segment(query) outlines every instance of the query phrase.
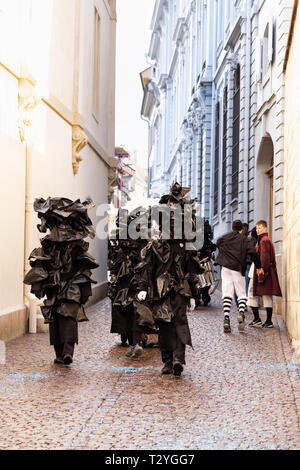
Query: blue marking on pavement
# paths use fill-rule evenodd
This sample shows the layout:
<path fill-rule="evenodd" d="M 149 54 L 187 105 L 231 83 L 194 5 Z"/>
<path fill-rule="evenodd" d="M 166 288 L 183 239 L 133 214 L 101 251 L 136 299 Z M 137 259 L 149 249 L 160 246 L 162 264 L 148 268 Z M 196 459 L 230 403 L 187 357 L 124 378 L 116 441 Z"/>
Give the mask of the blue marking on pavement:
<path fill-rule="evenodd" d="M 287 370 L 285 369 L 292 370 L 298 370 L 298 364 L 296 363 L 277 363 L 273 364 L 262 364 L 258 366 L 261 367 L 269 369 L 282 370 Z"/>
<path fill-rule="evenodd" d="M 14 383 L 23 383 L 25 379 L 30 379 L 28 380 L 35 381 L 50 378 L 51 376 L 60 375 L 59 371 L 55 372 L 47 373 L 16 373 L 4 374 L 0 374 L 0 376 L 4 377 L 5 380 L 11 381 Z"/>
<path fill-rule="evenodd" d="M 128 373 L 133 372 L 138 372 L 142 370 L 146 370 L 153 369 L 153 367 L 152 366 L 136 368 L 134 367 L 116 367 L 112 366 L 111 369 L 117 371 Z"/>

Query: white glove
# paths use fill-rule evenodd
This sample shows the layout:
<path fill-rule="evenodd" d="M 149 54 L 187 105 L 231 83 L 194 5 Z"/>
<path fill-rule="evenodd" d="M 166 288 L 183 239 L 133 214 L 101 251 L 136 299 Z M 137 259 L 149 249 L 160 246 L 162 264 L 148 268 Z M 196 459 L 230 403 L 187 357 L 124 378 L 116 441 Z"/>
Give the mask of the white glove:
<path fill-rule="evenodd" d="M 190 311 L 194 311 L 196 306 L 196 304 L 195 299 L 191 298 L 190 301 Z"/>
<path fill-rule="evenodd" d="M 140 301 L 144 301 L 146 299 L 147 293 L 146 291 L 140 291 L 137 296 L 138 300 Z"/>

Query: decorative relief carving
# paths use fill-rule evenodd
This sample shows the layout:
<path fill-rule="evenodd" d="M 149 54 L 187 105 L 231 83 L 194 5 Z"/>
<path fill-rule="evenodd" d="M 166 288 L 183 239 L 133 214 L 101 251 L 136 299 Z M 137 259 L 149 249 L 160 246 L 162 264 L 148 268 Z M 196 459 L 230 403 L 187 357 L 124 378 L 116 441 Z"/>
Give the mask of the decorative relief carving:
<path fill-rule="evenodd" d="M 18 126 L 20 138 L 21 142 L 28 142 L 30 137 L 31 121 L 31 114 L 34 108 L 39 104 L 40 100 L 38 96 L 35 88 L 27 79 L 23 78 L 19 80 L 19 92 L 18 101 L 19 99 L 18 108 Z"/>
<path fill-rule="evenodd" d="M 239 62 L 239 58 L 238 58 L 237 54 L 233 53 L 230 53 L 228 56 L 227 60 L 227 64 L 229 64 L 231 68 L 231 70 L 236 70 L 238 66 Z"/>
<path fill-rule="evenodd" d="M 73 171 L 74 175 L 76 175 L 78 171 L 79 167 L 79 163 L 83 160 L 80 154 L 81 150 L 88 144 L 88 138 L 81 127 L 77 125 L 75 125 L 74 127 L 73 125 L 72 138 L 72 161 Z"/>

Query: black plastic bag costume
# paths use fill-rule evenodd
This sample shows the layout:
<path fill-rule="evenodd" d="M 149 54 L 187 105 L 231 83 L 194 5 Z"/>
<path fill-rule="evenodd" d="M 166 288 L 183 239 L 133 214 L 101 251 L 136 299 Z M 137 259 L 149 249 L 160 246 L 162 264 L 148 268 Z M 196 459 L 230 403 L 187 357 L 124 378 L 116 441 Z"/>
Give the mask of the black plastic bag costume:
<path fill-rule="evenodd" d="M 151 241 L 142 251 L 142 262 L 143 268 L 139 283 L 139 291 L 147 291 L 151 303 L 153 316 L 156 323 L 159 327 L 159 342 L 163 364 L 168 367 L 177 364 L 185 364 L 185 345 L 193 346 L 187 316 L 187 307 L 192 294 L 192 287 L 197 280 L 196 276 L 201 270 L 200 266 L 195 262 L 194 257 L 198 253 L 186 251 L 184 240 L 171 239 L 167 240 L 161 239 Z M 180 204 L 182 208 L 186 202 L 190 204 L 194 202 L 184 197 L 190 191 L 176 183 L 172 187 L 169 195 L 163 196 L 160 200 L 160 204 L 166 204 L 170 206 L 174 203 Z"/>
<path fill-rule="evenodd" d="M 112 302 L 112 315 L 111 328 L 110 332 L 120 334 L 123 346 L 129 343 L 130 347 L 139 344 L 142 340 L 142 335 L 155 332 L 155 326 L 150 308 L 139 302 L 136 297 L 138 288 L 140 253 L 148 241 L 140 238 L 136 240 L 128 239 L 121 239 L 119 235 L 121 230 L 119 218 L 117 216 L 117 226 L 116 239 L 111 239 L 110 243 L 112 247 L 112 258 L 109 263 L 109 268 L 111 272 L 108 294 Z M 136 217 L 141 215 L 141 210 L 137 210 L 130 214 L 127 219 L 128 226 Z"/>
<path fill-rule="evenodd" d="M 46 298 L 41 309 L 45 322 L 49 324 L 50 338 L 50 344 L 54 346 L 56 353 L 56 362 L 71 363 L 73 358 L 74 344 L 78 342 L 78 322 L 88 320 L 83 306 L 92 294 L 91 283 L 97 283 L 91 279 L 91 270 L 99 266 L 95 259 L 87 252 L 89 245 L 84 239 L 96 235 L 91 221 L 87 214 L 87 210 L 93 206 L 92 201 L 80 202 L 80 200 L 73 201 L 66 198 L 50 198 L 46 199 L 35 199 L 34 208 L 42 222 L 37 227 L 41 233 L 48 233 L 41 241 L 41 247 L 34 249 L 29 257 L 31 269 L 24 278 L 24 283 L 31 286 L 31 292 L 39 299 Z"/>

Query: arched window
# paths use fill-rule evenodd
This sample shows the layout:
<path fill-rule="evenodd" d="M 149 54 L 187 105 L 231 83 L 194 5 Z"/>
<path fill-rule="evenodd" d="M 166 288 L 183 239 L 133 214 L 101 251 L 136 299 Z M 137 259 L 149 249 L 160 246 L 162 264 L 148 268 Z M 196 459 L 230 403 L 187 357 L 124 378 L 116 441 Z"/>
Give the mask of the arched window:
<path fill-rule="evenodd" d="M 234 73 L 234 86 L 233 109 L 233 137 L 232 160 L 232 199 L 238 198 L 238 187 L 239 165 L 239 158 L 240 136 L 240 65 L 238 65 Z"/>

